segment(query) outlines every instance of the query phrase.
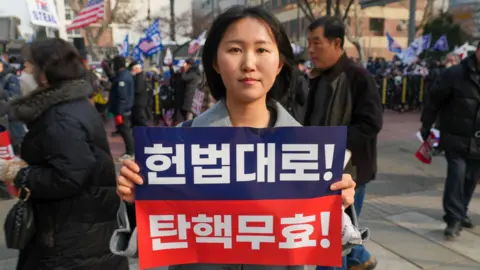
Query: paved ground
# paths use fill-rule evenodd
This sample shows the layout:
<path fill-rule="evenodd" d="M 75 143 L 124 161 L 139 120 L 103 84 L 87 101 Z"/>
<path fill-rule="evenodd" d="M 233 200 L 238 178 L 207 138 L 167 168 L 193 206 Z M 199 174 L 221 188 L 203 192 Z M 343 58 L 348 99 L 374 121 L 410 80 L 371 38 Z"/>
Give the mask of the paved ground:
<path fill-rule="evenodd" d="M 417 161 L 413 156 L 420 143 L 415 138 L 415 133 L 419 127 L 418 114 L 399 114 L 391 112 L 385 112 L 384 127 L 379 137 L 378 152 L 379 173 L 376 180 L 368 186 L 368 196 L 361 218 L 361 225 L 370 228 L 372 232 L 372 240 L 365 245 L 379 260 L 378 270 L 410 270 L 419 269 L 452 270 L 467 270 L 480 269 L 480 228 L 465 231 L 457 242 L 447 242 L 443 240 L 442 232 L 445 226 L 442 221 L 441 196 L 445 171 L 445 162 L 442 156 L 436 157 L 431 165 L 424 165 Z M 0 233 L 0 270 L 12 270 L 15 262 L 16 253 L 4 248 L 3 233 Z M 470 206 L 471 216 L 476 223 L 480 225 L 480 192 L 477 192 Z M 112 152 L 116 158 L 123 153 L 120 138 L 111 138 Z M 4 200 L 0 205 L 0 220 L 13 202 Z M 139 268 L 132 262 L 132 269 Z"/>

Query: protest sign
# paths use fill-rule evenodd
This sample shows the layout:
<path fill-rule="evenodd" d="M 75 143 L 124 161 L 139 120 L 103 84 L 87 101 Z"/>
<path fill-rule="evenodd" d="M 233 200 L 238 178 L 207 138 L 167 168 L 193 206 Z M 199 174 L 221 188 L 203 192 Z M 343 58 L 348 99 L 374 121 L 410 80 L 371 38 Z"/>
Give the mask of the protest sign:
<path fill-rule="evenodd" d="M 38 26 L 46 27 L 59 28 L 58 22 L 59 23 L 56 6 L 54 0 L 27 0 L 27 4 L 29 12 L 31 23 Z"/>
<path fill-rule="evenodd" d="M 144 184 L 136 187 L 136 211 L 140 268 L 145 269 L 161 266 L 196 263 L 232 264 L 341 266 L 341 191 L 330 191 L 330 185 L 341 179 L 346 148 L 346 127 L 297 127 L 266 129 L 238 128 L 154 128 L 140 127 L 135 129 L 136 160 L 141 168 Z"/>

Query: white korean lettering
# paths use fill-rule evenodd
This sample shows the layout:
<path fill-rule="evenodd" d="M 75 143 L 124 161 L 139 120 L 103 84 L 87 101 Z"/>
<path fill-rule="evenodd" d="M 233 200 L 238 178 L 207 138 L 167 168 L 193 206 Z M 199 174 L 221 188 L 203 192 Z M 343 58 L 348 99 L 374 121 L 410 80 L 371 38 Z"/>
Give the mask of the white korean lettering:
<path fill-rule="evenodd" d="M 279 243 L 279 248 L 284 249 L 290 249 L 306 247 L 316 247 L 316 241 L 309 238 L 314 230 L 313 224 L 308 224 L 315 222 L 315 215 L 307 216 L 303 216 L 303 214 L 297 214 L 292 218 L 281 218 L 281 225 L 290 225 L 282 228 L 282 234 L 287 241 Z"/>
<path fill-rule="evenodd" d="M 236 236 L 236 242 L 250 242 L 252 250 L 260 250 L 260 243 L 275 243 L 275 237 L 273 234 L 274 229 L 273 226 L 273 216 L 248 216 L 239 216 L 238 221 L 238 234 L 240 234 Z M 263 223 L 263 225 L 257 226 L 253 226 L 247 223 L 255 223 L 255 225 L 259 223 Z M 240 235 L 244 233 L 246 235 Z"/>
<path fill-rule="evenodd" d="M 271 183 L 275 182 L 275 144 L 271 143 L 267 144 L 260 143 L 256 145 L 257 147 L 256 155 L 257 161 L 257 165 L 256 169 L 257 173 L 245 173 L 245 152 L 254 152 L 254 144 L 238 144 L 236 148 L 236 180 L 239 182 L 253 181 L 257 180 L 257 182 L 267 182 Z"/>
<path fill-rule="evenodd" d="M 282 147 L 282 169 L 284 170 L 295 171 L 292 173 L 280 173 L 280 181 L 319 181 L 320 177 L 318 159 L 318 144 L 283 144 Z M 317 172 L 305 172 L 308 170 L 312 171 L 313 170 Z"/>
<path fill-rule="evenodd" d="M 191 223 L 186 221 L 186 215 L 177 215 L 177 229 L 175 229 L 174 215 L 149 215 L 150 233 L 150 237 L 154 239 L 152 239 L 152 250 L 179 249 L 188 248 L 187 235 L 187 229 L 191 228 Z M 161 237 L 165 237 L 167 236 L 177 236 L 180 241 L 176 242 L 164 243 L 161 241 Z"/>
<path fill-rule="evenodd" d="M 194 184 L 226 184 L 230 183 L 230 144 L 221 144 L 220 150 L 217 149 L 217 145 L 213 144 L 209 144 L 207 148 L 202 148 L 197 144 L 193 144 L 191 147 L 192 163 L 194 175 Z M 217 160 L 220 159 L 220 168 L 204 168 L 201 166 L 213 166 L 217 165 Z"/>
<path fill-rule="evenodd" d="M 257 182 L 265 182 L 265 167 L 267 167 L 267 182 L 271 183 L 275 182 L 275 144 L 269 143 L 266 148 L 266 144 L 257 144 Z M 267 152 L 266 149 L 264 149 L 267 148 Z"/>
<path fill-rule="evenodd" d="M 176 175 L 185 175 L 185 159 L 184 144 L 177 144 L 175 147 L 175 155 L 173 155 L 173 147 L 165 147 L 161 144 L 154 144 L 153 147 L 145 147 L 144 150 L 145 154 L 151 154 L 146 160 L 146 165 L 148 169 L 153 172 L 148 172 L 147 176 L 148 178 L 148 184 L 156 184 L 160 185 L 165 184 L 185 184 L 186 180 L 185 176 L 167 177 L 159 177 L 156 173 L 167 171 L 174 163 L 176 166 Z M 157 164 L 157 162 L 161 162 L 161 164 Z"/>
<path fill-rule="evenodd" d="M 212 217 L 208 217 L 204 214 L 200 214 L 196 217 L 192 217 L 192 223 L 194 223 L 193 230 L 196 235 L 197 235 L 196 240 L 197 243 L 223 243 L 224 249 L 232 249 L 232 232 L 231 230 L 232 226 L 231 219 L 232 221 L 231 215 L 224 215 L 222 220 L 222 215 L 214 215 L 212 219 Z"/>
<path fill-rule="evenodd" d="M 243 182 L 252 181 L 256 180 L 256 174 L 255 172 L 249 173 L 245 173 L 245 154 L 248 152 L 254 152 L 254 145 L 252 144 L 237 144 L 236 147 L 236 181 L 239 182 Z"/>

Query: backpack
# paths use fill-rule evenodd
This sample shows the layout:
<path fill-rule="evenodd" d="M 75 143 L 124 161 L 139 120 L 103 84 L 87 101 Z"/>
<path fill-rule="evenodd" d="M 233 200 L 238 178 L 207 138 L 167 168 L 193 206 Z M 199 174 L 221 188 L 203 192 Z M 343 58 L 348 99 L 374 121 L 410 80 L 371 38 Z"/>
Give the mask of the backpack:
<path fill-rule="evenodd" d="M 159 96 L 160 104 L 161 108 L 168 109 L 166 110 L 171 109 L 175 107 L 175 99 L 174 90 L 172 87 L 165 85 L 161 85 L 163 86 L 160 86 L 158 94 Z"/>
<path fill-rule="evenodd" d="M 8 91 L 11 93 L 13 93 L 13 95 L 9 97 L 8 97 L 7 93 L 5 96 L 5 100 L 8 101 L 9 101 L 21 96 L 21 92 L 19 93 L 15 93 L 11 92 L 11 90 L 9 86 L 11 84 L 9 81 L 12 76 L 17 76 L 11 73 L 7 73 L 5 77 L 4 76 L 3 85 L 3 91 Z"/>

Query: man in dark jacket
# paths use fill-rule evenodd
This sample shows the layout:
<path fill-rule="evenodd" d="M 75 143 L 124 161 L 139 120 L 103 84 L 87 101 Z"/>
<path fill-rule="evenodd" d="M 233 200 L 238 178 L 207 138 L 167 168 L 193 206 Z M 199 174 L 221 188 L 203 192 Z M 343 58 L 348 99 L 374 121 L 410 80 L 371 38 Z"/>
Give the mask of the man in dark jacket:
<path fill-rule="evenodd" d="M 181 80 L 183 84 L 184 88 L 183 90 L 184 94 L 184 100 L 183 105 L 181 111 L 185 120 L 189 120 L 193 119 L 193 111 L 192 111 L 195 94 L 195 92 L 198 88 L 201 80 L 201 75 L 198 67 L 193 59 L 187 59 L 184 65 L 181 76 Z"/>
<path fill-rule="evenodd" d="M 365 187 L 367 183 L 375 178 L 376 170 L 376 150 L 377 136 L 382 126 L 382 106 L 379 92 L 371 75 L 366 69 L 356 64 L 347 57 L 343 50 L 345 31 L 345 27 L 339 19 L 327 16 L 319 18 L 310 24 L 308 31 L 309 52 L 312 62 L 315 67 L 311 72 L 310 87 L 306 104 L 304 126 L 348 126 L 347 148 L 352 154 L 351 162 L 347 167 L 346 172 L 351 174 L 357 184 L 354 207 L 358 215 L 360 214 L 365 194 Z M 374 269 L 377 263 L 374 257 L 370 255 L 363 245 L 354 248 L 348 258 L 344 259 L 344 266 L 346 263 L 349 269 Z"/>
<path fill-rule="evenodd" d="M 428 93 L 427 98 L 421 120 L 422 124 L 421 132 L 424 139 L 428 138 L 431 128 L 438 116 L 440 124 L 440 140 L 439 147 L 444 150 L 448 166 L 443 199 L 443 207 L 445 212 L 444 221 L 448 224 L 444 232 L 447 239 L 451 240 L 458 237 L 463 227 L 472 229 L 474 225 L 467 214 L 468 206 L 473 195 L 480 172 L 480 120 L 478 116 L 480 112 L 480 43 L 475 53 L 463 60 L 460 64 L 449 68 L 442 73 Z"/>
<path fill-rule="evenodd" d="M 142 69 L 142 66 L 137 61 L 133 61 L 129 66 L 129 69 L 134 79 L 134 83 L 135 93 L 133 106 L 132 111 L 132 126 L 148 126 L 147 119 L 146 111 L 148 103 L 147 81 L 145 74 Z"/>
<path fill-rule="evenodd" d="M 302 68 L 303 63 L 298 63 L 298 69 L 295 73 L 296 77 L 296 85 L 294 89 L 280 102 L 298 122 L 303 122 L 304 118 L 306 99 L 308 94 L 309 88 L 308 78 L 306 74 Z"/>
<path fill-rule="evenodd" d="M 131 117 L 132 110 L 134 99 L 134 81 L 132 76 L 126 67 L 125 57 L 117 56 L 113 60 L 113 67 L 115 74 L 112 82 L 112 86 L 109 98 L 109 112 L 115 116 L 115 122 L 118 131 L 124 140 L 126 151 L 119 160 L 134 159 L 134 144 Z"/>

